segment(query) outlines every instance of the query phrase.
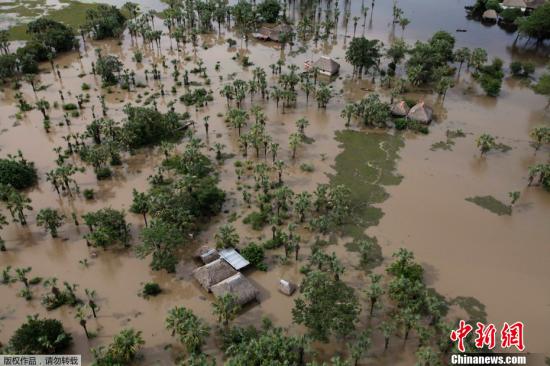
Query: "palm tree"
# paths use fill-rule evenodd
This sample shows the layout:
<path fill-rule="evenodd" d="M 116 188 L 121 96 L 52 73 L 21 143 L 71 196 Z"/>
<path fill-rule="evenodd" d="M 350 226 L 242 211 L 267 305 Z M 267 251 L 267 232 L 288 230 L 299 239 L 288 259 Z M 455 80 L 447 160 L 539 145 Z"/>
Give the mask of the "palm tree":
<path fill-rule="evenodd" d="M 465 61 L 467 63 L 471 56 L 470 49 L 466 47 L 462 47 L 455 52 L 454 56 L 454 60 L 459 63 L 459 67 L 457 71 L 457 78 L 459 78 L 460 77 L 461 69 Z"/>
<path fill-rule="evenodd" d="M 45 208 L 40 210 L 37 215 L 36 220 L 38 226 L 42 226 L 45 228 L 46 232 L 49 231 L 52 237 L 56 238 L 58 235 L 57 229 L 63 225 L 63 220 L 65 219 L 65 215 L 61 214 L 60 215 L 56 209 L 49 208 Z"/>
<path fill-rule="evenodd" d="M 284 166 L 285 168 L 285 164 L 283 160 L 276 160 L 278 161 L 274 162 L 274 165 L 277 170 L 278 174 L 278 183 L 281 184 L 283 183 L 282 177 Z"/>
<path fill-rule="evenodd" d="M 80 306 L 76 309 L 75 318 L 80 321 L 79 322 L 80 326 L 82 326 L 85 332 L 86 336 L 86 338 L 90 338 L 89 331 L 88 333 L 87 327 L 87 323 L 85 311 L 83 306 Z"/>
<path fill-rule="evenodd" d="M 175 307 L 169 310 L 166 320 L 166 328 L 172 332 L 172 336 L 177 336 L 180 342 L 184 344 L 189 354 L 200 354 L 201 348 L 209 334 L 209 327 L 190 310 L 189 310 L 184 307 Z"/>
<path fill-rule="evenodd" d="M 312 202 L 311 200 L 312 196 L 309 192 L 305 191 L 298 194 L 297 193 L 296 199 L 294 203 L 294 209 L 299 215 L 299 219 L 300 223 L 303 223 L 305 219 L 305 215 L 308 210 L 310 209 Z"/>
<path fill-rule="evenodd" d="M 96 294 L 95 290 L 93 290 L 85 289 L 85 293 L 88 299 L 88 305 L 90 308 L 92 312 L 94 318 L 97 318 L 97 312 L 99 308 L 96 303 Z"/>
<path fill-rule="evenodd" d="M 349 103 L 345 105 L 345 106 L 342 110 L 340 115 L 341 117 L 346 119 L 345 127 L 349 127 L 350 125 L 351 119 L 355 113 L 356 109 L 355 104 L 353 103 Z"/>
<path fill-rule="evenodd" d="M 316 92 L 316 98 L 318 105 L 319 108 L 326 108 L 326 107 L 332 96 L 332 94 L 331 90 L 328 86 L 323 83 L 321 83 L 319 88 Z"/>
<path fill-rule="evenodd" d="M 309 99 L 309 95 L 315 91 L 315 85 L 308 79 L 301 83 L 301 88 L 304 92 L 306 96 L 306 105 L 308 105 Z"/>
<path fill-rule="evenodd" d="M 359 334 L 359 335 L 355 341 L 351 346 L 350 352 L 355 366 L 357 366 L 359 361 L 368 351 L 371 345 L 371 337 L 370 330 L 367 329 Z"/>
<path fill-rule="evenodd" d="M 237 108 L 231 108 L 228 112 L 228 116 L 227 118 L 234 128 L 238 129 L 238 134 L 240 137 L 242 127 L 246 126 L 248 118 L 249 118 L 248 113 L 244 110 Z"/>
<path fill-rule="evenodd" d="M 275 160 L 277 156 L 277 153 L 279 149 L 279 144 L 274 142 L 271 142 L 269 147 L 272 155 L 272 162 L 275 163 Z"/>
<path fill-rule="evenodd" d="M 220 226 L 217 233 L 215 234 L 216 246 L 219 248 L 227 248 L 234 247 L 240 242 L 240 238 L 234 226 L 230 224 L 225 224 Z"/>
<path fill-rule="evenodd" d="M 240 309 L 240 307 L 235 296 L 231 293 L 227 293 L 224 295 L 216 298 L 213 304 L 213 313 L 218 319 L 218 323 L 221 323 L 226 329 L 228 327 L 230 322 L 236 317 Z"/>
<path fill-rule="evenodd" d="M 418 366 L 434 366 L 439 364 L 439 355 L 434 351 L 432 347 L 428 346 L 424 346 L 419 348 L 416 352 L 417 363 L 415 364 Z"/>
<path fill-rule="evenodd" d="M 30 206 L 31 200 L 27 197 L 23 196 L 22 194 L 15 190 L 11 190 L 7 197 L 7 207 L 12 217 L 13 221 L 22 225 L 27 225 L 26 218 L 24 211 L 33 209 L 31 205 Z"/>
<path fill-rule="evenodd" d="M 301 134 L 297 133 L 292 133 L 289 137 L 289 143 L 290 147 L 292 150 L 292 159 L 295 159 L 296 155 L 296 149 L 302 144 L 303 138 Z"/>
<path fill-rule="evenodd" d="M 382 332 L 384 339 L 384 351 L 388 350 L 390 338 L 394 333 L 396 329 L 396 328 L 395 324 L 393 320 L 389 319 L 384 321 L 380 324 L 379 328 Z"/>
<path fill-rule="evenodd" d="M 224 144 L 220 143 L 216 143 L 214 144 L 214 148 L 216 151 L 216 158 L 217 160 L 221 160 L 223 156 L 222 153 L 222 151 L 225 146 Z"/>
<path fill-rule="evenodd" d="M 131 329 L 125 329 L 115 336 L 113 342 L 110 347 L 110 350 L 113 356 L 113 358 L 119 361 L 123 364 L 129 364 L 135 357 L 135 356 L 141 347 L 145 342 L 142 337 L 142 332 Z"/>
<path fill-rule="evenodd" d="M 355 38 L 356 30 L 358 22 L 360 18 L 358 16 L 354 16 L 353 19 L 353 25 L 354 29 L 353 34 L 353 38 Z"/>
<path fill-rule="evenodd" d="M 484 133 L 477 138 L 476 143 L 480 151 L 480 156 L 482 156 L 496 146 L 495 138 L 492 136 L 488 134 Z"/>
<path fill-rule="evenodd" d="M 1 213 L 0 214 L 0 231 L 6 226 L 8 225 L 8 222 L 5 216 Z M 0 251 L 6 251 L 5 241 L 0 237 Z"/>
<path fill-rule="evenodd" d="M 309 121 L 305 118 L 301 118 L 297 121 L 296 122 L 296 126 L 298 129 L 300 134 L 303 136 L 305 135 L 305 128 L 309 125 Z"/>
<path fill-rule="evenodd" d="M 368 298 L 370 302 L 370 311 L 369 316 L 373 317 L 372 316 L 376 304 L 380 298 L 384 293 L 383 289 L 380 285 L 381 275 L 377 274 L 370 274 L 369 277 L 371 280 L 371 285 L 367 288 L 366 293 Z"/>

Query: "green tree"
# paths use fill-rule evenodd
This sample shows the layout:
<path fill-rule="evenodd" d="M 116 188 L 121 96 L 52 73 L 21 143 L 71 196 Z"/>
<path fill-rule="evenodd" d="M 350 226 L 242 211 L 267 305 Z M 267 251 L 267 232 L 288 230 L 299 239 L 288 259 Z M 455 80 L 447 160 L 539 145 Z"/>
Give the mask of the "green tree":
<path fill-rule="evenodd" d="M 86 240 L 92 245 L 98 247 L 102 247 L 106 250 L 108 246 L 116 244 L 121 244 L 125 246 L 129 246 L 130 236 L 130 225 L 126 223 L 124 211 L 119 211 L 109 208 L 105 208 L 97 211 L 88 213 L 83 216 L 84 221 L 91 231 L 85 235 Z"/>
<path fill-rule="evenodd" d="M 15 354 L 59 354 L 67 350 L 72 343 L 72 338 L 70 334 L 65 331 L 61 322 L 54 319 L 39 319 L 37 315 L 27 317 L 27 321 L 18 328 L 10 339 L 9 344 L 10 351 Z"/>
<path fill-rule="evenodd" d="M 550 3 L 546 3 L 535 9 L 528 17 L 521 17 L 516 20 L 518 27 L 518 36 L 527 37 L 536 39 L 538 44 L 540 44 L 545 40 L 550 38 Z"/>
<path fill-rule="evenodd" d="M 27 33 L 30 34 L 33 39 L 39 42 L 49 49 L 54 49 L 56 53 L 70 51 L 78 46 L 78 42 L 75 38 L 71 29 L 65 25 L 52 19 L 44 17 L 42 17 L 27 23 Z"/>
<path fill-rule="evenodd" d="M 378 66 L 381 56 L 381 50 L 383 45 L 377 40 L 369 40 L 363 37 L 359 38 L 353 38 L 346 51 L 346 59 L 354 68 L 354 74 L 361 76 L 365 73 L 367 73 Z"/>
<path fill-rule="evenodd" d="M 481 135 L 476 139 L 476 144 L 478 148 L 480 151 L 481 156 L 482 156 L 488 152 L 496 146 L 495 138 L 492 136 L 488 134 L 485 133 Z"/>
<path fill-rule="evenodd" d="M 142 243 L 136 247 L 136 253 L 139 258 L 144 258 L 149 255 L 152 255 L 152 260 L 150 265 L 153 270 L 159 270 L 164 269 L 169 272 L 175 272 L 175 268 L 178 261 L 175 251 L 182 242 L 182 237 L 181 233 L 173 224 L 167 223 L 161 220 L 154 220 L 150 226 L 143 229 L 140 235 Z"/>
<path fill-rule="evenodd" d="M 274 23 L 277 21 L 281 7 L 278 0 L 265 0 L 257 5 L 257 12 L 263 21 L 269 23 Z"/>
<path fill-rule="evenodd" d="M 27 161 L 20 152 L 18 156 L 10 156 L 6 159 L 0 159 L 0 184 L 9 185 L 16 189 L 23 189 L 28 188 L 36 184 L 38 177 L 34 163 Z"/>
<path fill-rule="evenodd" d="M 209 327 L 190 310 L 189 310 L 184 307 L 175 307 L 169 310 L 166 320 L 166 328 L 172 332 L 172 336 L 177 337 L 180 342 L 185 346 L 188 353 L 191 354 L 200 354 L 201 348 L 209 334 Z"/>
<path fill-rule="evenodd" d="M 309 330 L 310 335 L 313 339 L 327 342 L 331 334 L 341 337 L 347 336 L 355 329 L 355 325 L 360 309 L 358 300 L 353 289 L 335 278 L 326 272 L 316 270 L 308 273 L 305 277 L 299 289 L 304 296 L 295 300 L 295 305 L 292 311 L 294 322 L 305 325 Z"/>
<path fill-rule="evenodd" d="M 12 217 L 13 222 L 19 223 L 22 225 L 27 225 L 25 211 L 29 210 L 33 210 L 30 199 L 12 188 L 11 190 L 8 190 L 6 198 L 7 207 Z"/>
<path fill-rule="evenodd" d="M 372 281 L 366 291 L 367 296 L 370 304 L 370 311 L 369 315 L 372 316 L 374 311 L 375 307 L 383 294 L 384 294 L 384 290 L 380 284 L 381 279 L 381 275 L 375 274 L 370 274 L 368 278 Z"/>
<path fill-rule="evenodd" d="M 60 214 L 56 209 L 49 208 L 45 208 L 40 210 L 37 215 L 36 220 L 38 226 L 43 226 L 47 233 L 49 231 L 53 238 L 58 238 L 58 228 L 62 226 L 65 218 L 64 214 Z"/>
<path fill-rule="evenodd" d="M 223 324 L 224 327 L 227 328 L 232 320 L 234 320 L 240 310 L 240 306 L 237 301 L 237 298 L 231 293 L 227 293 L 223 295 L 216 297 L 212 305 L 213 307 L 213 314 L 218 318 L 218 323 Z"/>
<path fill-rule="evenodd" d="M 149 213 L 150 207 L 149 199 L 146 193 L 138 192 L 134 187 L 133 192 L 133 199 L 132 204 L 130 207 L 130 212 L 142 215 L 144 220 L 145 227 L 149 226 L 148 225 L 147 218 L 147 214 Z"/>
<path fill-rule="evenodd" d="M 120 36 L 124 30 L 126 19 L 119 9 L 117 7 L 103 4 L 99 4 L 99 5 L 86 11 L 86 28 L 90 29 L 95 39 L 99 40 L 107 38 Z M 131 9 L 135 13 L 135 9 Z"/>
<path fill-rule="evenodd" d="M 351 344 L 350 351 L 354 366 L 357 366 L 359 361 L 368 351 L 371 345 L 371 337 L 370 330 L 365 330 L 358 335 L 355 341 Z"/>
<path fill-rule="evenodd" d="M 299 133 L 291 133 L 289 137 L 289 145 L 292 151 L 292 159 L 296 159 L 296 151 L 299 146 L 303 143 L 303 136 Z"/>
<path fill-rule="evenodd" d="M 239 236 L 234 226 L 230 224 L 225 224 L 220 226 L 217 233 L 215 234 L 216 248 L 227 248 L 236 247 L 240 240 Z"/>
<path fill-rule="evenodd" d="M 540 78 L 537 83 L 533 86 L 533 90 L 538 94 L 544 95 L 549 97 L 548 104 L 547 102 L 546 108 L 550 107 L 550 73 L 544 73 Z"/>
<path fill-rule="evenodd" d="M 330 88 L 325 84 L 323 83 L 322 82 L 317 90 L 316 89 L 315 96 L 318 104 L 318 108 L 325 108 L 332 97 L 332 92 Z"/>
<path fill-rule="evenodd" d="M 119 79 L 123 66 L 122 62 L 115 56 L 109 55 L 98 59 L 95 67 L 97 72 L 101 77 L 105 85 L 113 85 L 117 83 Z"/>

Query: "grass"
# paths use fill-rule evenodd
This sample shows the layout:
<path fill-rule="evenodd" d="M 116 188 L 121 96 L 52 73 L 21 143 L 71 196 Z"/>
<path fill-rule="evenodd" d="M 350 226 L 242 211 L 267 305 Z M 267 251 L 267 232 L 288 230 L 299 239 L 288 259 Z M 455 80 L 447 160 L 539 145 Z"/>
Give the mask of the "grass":
<path fill-rule="evenodd" d="M 85 23 L 86 11 L 97 7 L 99 3 L 84 3 L 72 0 L 58 0 L 62 4 L 62 8 L 49 10 L 45 0 L 26 0 L 19 2 L 23 4 L 11 9 L 0 8 L 0 14 L 15 14 L 18 18 L 21 17 L 35 18 L 44 15 L 54 20 L 59 21 L 71 27 L 76 31 L 81 25 Z M 26 31 L 26 24 L 22 23 L 11 27 L 9 30 L 10 40 L 29 40 L 30 38 Z"/>
<path fill-rule="evenodd" d="M 512 211 L 512 207 L 503 203 L 492 196 L 477 196 L 475 197 L 470 197 L 465 199 L 466 201 L 471 202 L 496 214 L 500 216 L 505 215 L 511 215 Z"/>
<path fill-rule="evenodd" d="M 339 228 L 342 234 L 350 236 L 356 241 L 367 238 L 364 233 L 367 228 L 378 224 L 383 215 L 382 209 L 372 206 L 386 200 L 389 196 L 384 187 L 399 184 L 403 178 L 396 173 L 396 165 L 399 150 L 404 144 L 402 138 L 384 133 L 368 133 L 346 130 L 336 132 L 336 140 L 341 143 L 343 150 L 336 158 L 334 167 L 336 174 L 329 176 L 331 185 L 343 185 L 350 189 L 353 204 L 350 222 L 346 223 Z M 350 244 L 346 247 L 353 252 L 356 248 L 354 244 Z M 380 247 L 376 244 L 375 252 L 380 253 Z M 380 263 L 381 256 L 377 262 Z"/>

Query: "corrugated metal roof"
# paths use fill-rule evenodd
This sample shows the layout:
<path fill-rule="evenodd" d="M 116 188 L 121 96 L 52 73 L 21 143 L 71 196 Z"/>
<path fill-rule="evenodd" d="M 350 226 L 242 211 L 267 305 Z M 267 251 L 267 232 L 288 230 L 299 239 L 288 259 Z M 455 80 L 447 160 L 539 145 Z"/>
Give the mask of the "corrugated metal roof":
<path fill-rule="evenodd" d="M 250 263 L 233 248 L 227 248 L 229 249 L 224 249 L 219 251 L 220 257 L 222 258 L 231 265 L 234 269 L 239 270 L 249 265 Z"/>

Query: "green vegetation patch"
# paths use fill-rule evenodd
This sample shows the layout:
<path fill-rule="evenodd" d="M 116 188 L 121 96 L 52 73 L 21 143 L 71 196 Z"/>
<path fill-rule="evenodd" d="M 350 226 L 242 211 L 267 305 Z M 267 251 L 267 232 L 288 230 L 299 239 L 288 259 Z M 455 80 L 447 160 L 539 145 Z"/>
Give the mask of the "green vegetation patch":
<path fill-rule="evenodd" d="M 465 199 L 466 201 L 471 202 L 496 214 L 500 216 L 505 215 L 511 215 L 512 211 L 512 207 L 503 203 L 492 196 L 477 196 L 475 197 L 470 197 Z"/>
<path fill-rule="evenodd" d="M 485 305 L 477 299 L 473 297 L 468 297 L 460 296 L 453 299 L 448 303 L 451 305 L 456 305 L 466 311 L 469 316 L 471 320 L 486 323 L 487 319 L 487 314 Z"/>
<path fill-rule="evenodd" d="M 430 150 L 434 151 L 439 150 L 453 151 L 452 150 L 452 146 L 454 145 L 454 141 L 452 139 L 448 139 L 445 141 L 440 141 L 432 144 Z"/>
<path fill-rule="evenodd" d="M 14 15 L 18 17 L 26 17 L 33 18 L 45 15 L 49 18 L 63 23 L 71 27 L 76 30 L 85 23 L 86 11 L 89 9 L 94 9 L 98 7 L 99 3 L 84 3 L 72 0 L 59 0 L 62 6 L 58 9 L 49 10 L 45 5 L 46 1 L 36 1 L 22 0 L 17 8 L 6 8 L 0 7 L 0 14 L 5 14 Z M 30 36 L 26 31 L 26 24 L 18 24 L 9 29 L 10 40 L 30 40 Z M 37 6 L 43 4 L 44 6 Z"/>
<path fill-rule="evenodd" d="M 336 140 L 340 142 L 343 150 L 336 158 L 334 168 L 337 174 L 329 175 L 331 185 L 345 185 L 351 192 L 351 200 L 354 204 L 352 208 L 351 220 L 340 227 L 342 234 L 351 236 L 356 241 L 368 238 L 364 233 L 367 228 L 378 224 L 383 215 L 382 210 L 372 205 L 385 201 L 389 196 L 384 187 L 399 184 L 403 178 L 396 173 L 396 165 L 399 149 L 405 145 L 401 136 L 384 133 L 367 133 L 348 130 L 336 132 Z M 380 253 L 380 246 L 374 240 L 375 246 L 374 253 Z M 348 250 L 357 250 L 355 244 L 349 244 Z M 375 262 L 380 263 L 381 255 Z"/>

